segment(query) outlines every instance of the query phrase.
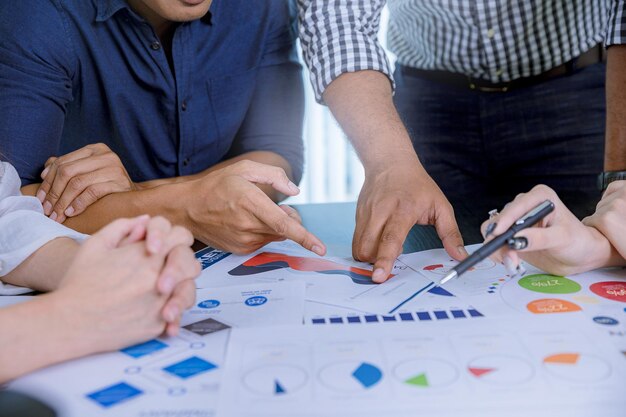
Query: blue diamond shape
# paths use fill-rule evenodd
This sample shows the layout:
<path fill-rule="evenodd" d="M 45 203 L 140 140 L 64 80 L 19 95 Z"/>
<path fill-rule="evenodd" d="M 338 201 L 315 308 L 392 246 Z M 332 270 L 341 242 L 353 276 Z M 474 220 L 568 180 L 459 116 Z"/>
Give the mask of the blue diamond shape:
<path fill-rule="evenodd" d="M 166 348 L 168 345 L 158 340 L 154 339 L 146 342 L 128 347 L 119 351 L 135 358 L 139 358 L 160 350 Z"/>
<path fill-rule="evenodd" d="M 217 368 L 218 367 L 214 364 L 195 356 L 174 364 L 167 367 L 163 368 L 163 370 L 178 377 L 182 379 L 186 379 L 207 371 Z"/>
<path fill-rule="evenodd" d="M 144 392 L 126 383 L 122 382 L 102 389 L 86 395 L 86 397 L 96 402 L 105 408 L 108 408 L 122 402 L 142 394 Z"/>

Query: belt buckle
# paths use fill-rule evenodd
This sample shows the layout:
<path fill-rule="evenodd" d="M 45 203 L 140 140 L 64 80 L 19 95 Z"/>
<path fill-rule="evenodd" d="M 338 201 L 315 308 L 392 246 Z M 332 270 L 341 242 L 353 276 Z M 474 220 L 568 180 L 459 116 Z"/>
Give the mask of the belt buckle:
<path fill-rule="evenodd" d="M 475 82 L 473 78 L 469 77 L 468 76 L 468 80 L 470 89 L 488 93 L 504 93 L 509 91 L 510 86 L 508 83 L 502 86 L 496 87 L 492 87 L 488 86 L 480 85 Z"/>

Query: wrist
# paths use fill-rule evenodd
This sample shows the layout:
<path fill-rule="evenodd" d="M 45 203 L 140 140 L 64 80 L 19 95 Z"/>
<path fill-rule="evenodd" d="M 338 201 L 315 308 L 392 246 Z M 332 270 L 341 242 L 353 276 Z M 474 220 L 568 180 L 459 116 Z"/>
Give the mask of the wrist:
<path fill-rule="evenodd" d="M 197 194 L 199 189 L 196 185 L 197 180 L 190 180 L 161 186 L 156 190 L 159 194 L 168 196 L 168 202 L 163 205 L 163 215 L 174 224 L 182 226 L 190 230 L 194 236 L 198 236 L 196 228 L 197 223 L 196 206 L 193 202 L 194 200 L 193 196 Z"/>
<path fill-rule="evenodd" d="M 65 291 L 61 289 L 56 292 L 42 295 L 29 302 L 14 307 L 22 309 L 19 315 L 20 319 L 20 327 L 27 330 L 30 335 L 37 335 L 37 340 L 46 340 L 44 345 L 28 342 L 29 336 L 25 335 L 24 341 L 28 344 L 23 347 L 21 354 L 28 355 L 28 369 L 22 371 L 27 372 L 47 366 L 96 352 L 97 348 L 89 336 L 94 333 L 93 323 L 83 326 L 77 326 L 77 319 L 82 317 L 78 311 L 72 309 L 71 297 L 64 296 Z M 28 353 L 32 346 L 39 346 L 32 353 Z"/>
<path fill-rule="evenodd" d="M 591 240 L 586 252 L 585 257 L 586 261 L 582 270 L 587 271 L 607 267 L 620 265 L 620 256 L 606 236 L 605 236 L 595 228 L 590 226 L 585 226 L 588 230 L 591 236 Z"/>

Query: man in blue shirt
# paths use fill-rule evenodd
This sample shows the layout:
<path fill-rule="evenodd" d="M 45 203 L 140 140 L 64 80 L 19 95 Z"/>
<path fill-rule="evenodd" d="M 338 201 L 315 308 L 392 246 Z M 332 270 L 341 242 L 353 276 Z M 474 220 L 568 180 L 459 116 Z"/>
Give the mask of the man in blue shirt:
<path fill-rule="evenodd" d="M 77 164 L 68 163 L 55 176 L 81 177 L 73 182 L 61 182 L 72 188 L 101 177 L 117 153 L 123 166 L 114 167 L 132 180 L 127 191 L 110 194 L 66 222 L 69 226 L 91 233 L 115 218 L 145 213 L 163 215 L 185 226 L 206 243 L 237 252 L 248 252 L 270 241 L 288 237 L 321 254 L 324 245 L 301 226 L 292 210 L 276 206 L 267 196 L 296 195 L 303 162 L 302 128 L 303 98 L 300 67 L 294 54 L 294 39 L 289 22 L 288 4 L 283 0 L 63 0 L 22 0 L 0 3 L 0 150 L 19 172 L 24 185 L 37 183 L 48 158 L 59 154 L 88 152 L 97 141 L 106 144 L 108 159 L 91 159 L 89 172 L 75 172 Z M 61 222 L 72 212 L 56 212 L 50 201 L 63 193 L 49 188 L 39 192 L 47 214 Z M 39 185 L 30 185 L 23 190 L 34 194 Z M 271 185 L 262 192 L 254 183 Z"/>

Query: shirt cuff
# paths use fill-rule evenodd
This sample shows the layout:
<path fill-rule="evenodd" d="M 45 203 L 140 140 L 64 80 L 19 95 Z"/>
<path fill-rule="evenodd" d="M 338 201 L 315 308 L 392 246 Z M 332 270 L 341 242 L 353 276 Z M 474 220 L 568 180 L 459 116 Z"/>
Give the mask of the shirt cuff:
<path fill-rule="evenodd" d="M 367 36 L 359 34 L 351 36 L 349 41 L 343 38 L 334 39 L 331 44 L 324 48 L 316 48 L 317 53 L 309 57 L 305 54 L 310 73 L 310 79 L 314 90 L 316 102 L 324 105 L 323 96 L 326 89 L 336 78 L 345 73 L 352 73 L 365 70 L 379 71 L 388 77 L 392 88 L 395 92 L 395 86 L 390 65 L 384 50 L 377 41 L 373 41 Z"/>
<path fill-rule="evenodd" d="M 38 212 L 26 210 L 19 210 L 7 214 L 0 219 L 0 228 L 3 232 L 0 238 L 0 277 L 7 275 L 41 247 L 55 239 L 64 237 L 73 239 L 78 242 L 85 240 L 88 236 L 68 228 L 49 219 Z M 9 286 L 0 281 L 0 295 L 17 295 L 19 287 Z M 22 288 L 21 293 L 31 291 Z"/>
<path fill-rule="evenodd" d="M 381 0 L 354 1 L 336 0 L 331 1 L 313 0 L 300 0 L 299 35 L 304 59 L 309 69 L 316 100 L 323 105 L 323 94 L 330 83 L 343 74 L 365 70 L 372 70 L 381 72 L 389 78 L 392 88 L 395 89 L 390 65 L 384 50 L 378 41 L 377 36 L 379 29 L 381 11 L 385 2 Z"/>
<path fill-rule="evenodd" d="M 626 44 L 626 15 L 625 0 L 612 0 L 611 9 L 609 19 L 609 23 L 605 43 L 606 47 L 614 45 Z"/>

